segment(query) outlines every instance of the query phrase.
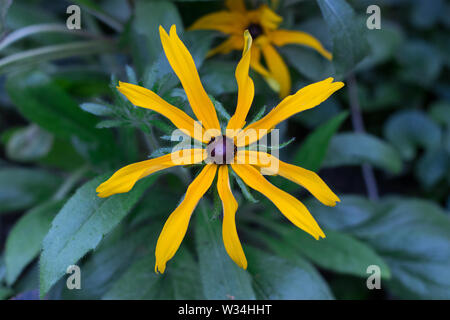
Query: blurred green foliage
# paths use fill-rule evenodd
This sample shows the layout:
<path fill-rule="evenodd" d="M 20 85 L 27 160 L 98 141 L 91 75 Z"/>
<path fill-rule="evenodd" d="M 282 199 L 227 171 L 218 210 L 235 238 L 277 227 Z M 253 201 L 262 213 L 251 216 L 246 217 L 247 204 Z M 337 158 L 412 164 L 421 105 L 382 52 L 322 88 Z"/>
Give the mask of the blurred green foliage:
<path fill-rule="evenodd" d="M 175 25 L 195 60 L 200 76 L 222 119 L 234 112 L 237 89 L 234 73 L 240 52 L 205 60 L 206 52 L 220 40 L 219 32 L 185 31 L 196 18 L 224 7 L 222 1 L 143 1 L 107 0 L 33 1 L 1 1 L 0 15 L 0 300 L 38 289 L 48 299 L 450 299 L 450 60 L 449 3 L 442 0 L 349 1 L 339 0 L 280 0 L 276 12 L 284 17 L 282 28 L 309 31 L 334 53 L 330 63 L 308 48 L 290 45 L 279 49 L 290 68 L 294 90 L 333 75 L 348 86 L 318 107 L 299 114 L 280 126 L 282 141 L 290 142 L 280 152 L 282 159 L 318 172 L 342 200 L 331 209 L 306 196 L 297 186 L 274 177 L 270 180 L 303 200 L 328 236 L 319 242 L 289 224 L 269 201 L 248 190 L 237 177 L 233 187 L 239 204 L 237 226 L 249 262 L 248 270 L 239 269 L 225 253 L 221 232 L 221 207 L 212 189 L 196 209 L 187 236 L 164 275 L 154 274 L 154 252 L 157 236 L 196 172 L 196 167 L 168 171 L 140 181 L 131 192 L 102 200 L 96 196 L 95 188 L 121 166 L 169 151 L 172 126 L 153 111 L 135 107 L 114 88 L 120 80 L 145 86 L 192 116 L 187 99 L 162 50 L 157 27 Z M 257 118 L 278 103 L 278 97 L 255 72 L 251 73 L 257 93 L 248 119 Z M 66 29 L 66 7 L 74 2 L 82 8 L 81 30 Z M 66 268 L 75 263 L 82 269 L 82 290 L 67 290 Z M 375 3 L 381 8 L 381 30 L 366 29 L 367 7 Z M 368 265 L 380 266 L 382 290 L 367 290 Z M 367 197 L 366 184 L 375 183 L 376 197 Z M 373 181 L 361 170 L 363 166 L 373 173 Z M 272 1 L 247 1 L 249 6 Z"/>

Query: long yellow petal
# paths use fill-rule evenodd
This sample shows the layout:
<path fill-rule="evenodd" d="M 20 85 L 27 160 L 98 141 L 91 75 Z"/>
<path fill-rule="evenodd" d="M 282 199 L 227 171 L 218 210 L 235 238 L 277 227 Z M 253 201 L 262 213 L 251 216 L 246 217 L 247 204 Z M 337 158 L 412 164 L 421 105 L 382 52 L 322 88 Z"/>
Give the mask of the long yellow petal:
<path fill-rule="evenodd" d="M 156 257 L 155 272 L 164 273 L 167 261 L 173 257 L 180 245 L 186 233 L 191 216 L 197 204 L 212 184 L 217 170 L 217 165 L 210 164 L 205 166 L 198 176 L 193 181 L 188 188 L 183 200 L 168 218 L 158 239 L 156 247 L 155 256 Z"/>
<path fill-rule="evenodd" d="M 261 75 L 267 83 L 271 89 L 277 92 L 281 91 L 280 90 L 280 86 L 279 84 L 271 74 L 261 63 L 261 49 L 257 46 L 253 46 L 251 52 L 251 59 L 250 64 L 251 68 Z"/>
<path fill-rule="evenodd" d="M 220 44 L 209 51 L 206 56 L 208 58 L 214 56 L 212 55 L 221 54 L 226 54 L 234 50 L 239 50 L 243 48 L 244 47 L 244 43 L 242 35 L 236 36 L 238 35 L 232 35 L 229 37 L 224 41 Z"/>
<path fill-rule="evenodd" d="M 245 3 L 244 0 L 227 0 L 225 1 L 225 5 L 229 10 L 233 11 L 244 12 L 246 11 Z"/>
<path fill-rule="evenodd" d="M 214 12 L 201 17 L 190 26 L 189 30 L 216 30 L 226 34 L 240 34 L 245 28 L 247 22 L 246 21 L 245 16 L 238 12 L 222 11 L 217 11 L 219 12 Z"/>
<path fill-rule="evenodd" d="M 118 90 L 127 97 L 130 102 L 137 106 L 149 109 L 159 113 L 167 118 L 178 128 L 190 136 L 203 142 L 209 142 L 204 139 L 204 131 L 202 126 L 180 109 L 168 103 L 156 94 L 150 90 L 137 85 L 132 84 L 119 81 L 119 86 L 116 86 Z"/>
<path fill-rule="evenodd" d="M 280 98 L 284 98 L 290 93 L 291 85 L 291 81 L 288 67 L 287 66 L 277 51 L 272 45 L 269 44 L 262 47 L 262 51 L 264 56 L 265 61 L 268 67 L 273 78 L 278 82 L 280 87 L 279 94 Z"/>
<path fill-rule="evenodd" d="M 258 121 L 248 126 L 238 135 L 236 145 L 240 147 L 250 144 L 260 139 L 271 130 L 279 123 L 299 112 L 315 107 L 324 101 L 332 94 L 344 86 L 344 83 L 340 82 L 333 82 L 333 78 L 330 77 L 324 80 L 307 86 L 301 89 L 294 94 L 287 97 L 282 101 L 264 117 Z M 249 136 L 248 131 L 255 133 L 250 135 Z M 245 138 L 246 136 L 251 138 Z"/>
<path fill-rule="evenodd" d="M 314 49 L 330 61 L 332 58 L 332 54 L 322 46 L 321 42 L 317 39 L 311 35 L 305 32 L 299 31 L 278 29 L 278 30 L 271 31 L 268 35 L 271 42 L 277 46 L 282 46 L 290 44 L 294 44 L 303 45 Z"/>
<path fill-rule="evenodd" d="M 237 105 L 235 113 L 231 118 L 226 128 L 234 130 L 240 129 L 244 126 L 247 115 L 252 103 L 254 96 L 254 84 L 252 80 L 249 76 L 249 71 L 251 56 L 252 37 L 251 36 L 247 29 L 244 34 L 245 44 L 242 57 L 237 67 L 235 72 L 235 76 L 238 86 L 238 98 Z"/>
<path fill-rule="evenodd" d="M 177 75 L 185 91 L 193 111 L 196 116 L 202 123 L 206 129 L 220 129 L 220 125 L 218 119 L 214 106 L 206 93 L 201 82 L 193 59 L 188 50 L 179 38 L 176 32 L 176 26 L 172 25 L 169 36 L 164 29 L 160 25 L 160 36 L 164 51 L 168 60 L 174 71 Z"/>
<path fill-rule="evenodd" d="M 277 29 L 283 20 L 283 18 L 277 14 L 271 9 L 266 5 L 261 5 L 257 10 L 258 12 L 260 21 L 258 22 L 267 30 L 272 30 Z"/>
<path fill-rule="evenodd" d="M 280 210 L 285 217 L 290 220 L 293 224 L 312 235 L 315 238 L 325 237 L 325 235 L 313 217 L 304 205 L 294 197 L 273 185 L 263 177 L 261 173 L 251 165 L 243 164 L 232 164 L 233 169 L 247 185 L 261 193 L 274 203 L 276 207 Z"/>
<path fill-rule="evenodd" d="M 180 150 L 160 157 L 131 164 L 122 168 L 113 174 L 109 179 L 98 186 L 96 190 L 98 196 L 103 198 L 108 197 L 114 194 L 123 193 L 130 191 L 138 180 L 158 171 L 171 167 L 181 165 L 187 165 L 202 162 L 207 156 L 205 149 L 191 149 L 189 150 Z"/>
<path fill-rule="evenodd" d="M 233 261 L 242 268 L 247 269 L 247 261 L 241 244 L 237 232 L 235 220 L 235 215 L 238 205 L 232 193 L 229 182 L 228 167 L 226 164 L 219 167 L 217 185 L 219 195 L 222 201 L 223 209 L 223 222 L 222 233 L 224 245 L 227 252 Z"/>
<path fill-rule="evenodd" d="M 322 203 L 328 206 L 335 206 L 340 200 L 331 190 L 326 184 L 315 172 L 290 164 L 284 162 L 275 157 L 270 154 L 263 152 L 241 150 L 243 151 L 238 151 L 237 157 L 239 159 L 245 158 L 248 163 L 260 168 L 264 168 L 269 171 L 270 174 L 277 174 L 302 186 L 305 188 Z"/>

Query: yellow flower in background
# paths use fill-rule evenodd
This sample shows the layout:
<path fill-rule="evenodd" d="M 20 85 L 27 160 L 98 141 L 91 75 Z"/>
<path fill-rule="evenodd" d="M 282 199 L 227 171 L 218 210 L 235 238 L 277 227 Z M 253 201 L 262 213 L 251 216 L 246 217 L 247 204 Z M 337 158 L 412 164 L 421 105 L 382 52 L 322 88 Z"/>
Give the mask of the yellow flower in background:
<path fill-rule="evenodd" d="M 208 57 L 219 53 L 225 54 L 235 50 L 242 50 L 244 46 L 242 35 L 245 30 L 249 30 L 255 44 L 252 49 L 250 66 L 257 72 L 262 75 L 272 89 L 278 92 L 281 98 L 285 97 L 290 93 L 291 87 L 291 81 L 288 67 L 277 51 L 274 46 L 278 47 L 290 44 L 294 44 L 303 45 L 314 49 L 327 59 L 331 60 L 332 56 L 330 52 L 326 50 L 318 40 L 306 32 L 278 29 L 283 19 L 273 11 L 266 5 L 261 5 L 257 10 L 247 10 L 245 6 L 244 0 L 227 0 L 225 3 L 228 10 L 218 11 L 204 16 L 196 21 L 190 28 L 190 30 L 217 30 L 229 36 L 227 40 L 211 50 L 208 54 Z M 261 53 L 263 55 L 267 69 L 261 62 Z"/>
<path fill-rule="evenodd" d="M 176 33 L 176 27 L 172 26 L 169 34 L 160 26 L 160 35 L 164 51 L 169 62 L 182 84 L 194 114 L 200 122 L 196 122 L 187 114 L 165 101 L 152 91 L 134 84 L 119 82 L 118 90 L 137 106 L 153 110 L 164 116 L 185 133 L 199 142 L 200 146 L 129 165 L 119 170 L 97 188 L 98 197 L 108 197 L 114 194 L 128 192 L 138 180 L 163 169 L 185 164 L 204 163 L 204 167 L 188 188 L 184 198 L 167 220 L 157 242 L 155 254 L 156 258 L 155 271 L 161 273 L 165 271 L 167 261 L 173 257 L 185 236 L 191 216 L 199 201 L 210 187 L 217 173 L 217 188 L 223 207 L 223 225 L 222 232 L 224 245 L 228 254 L 236 264 L 245 269 L 247 262 L 235 225 L 235 215 L 238 205 L 232 193 L 229 180 L 229 169 L 233 170 L 247 185 L 266 196 L 293 224 L 309 233 L 317 240 L 325 235 L 307 209 L 302 203 L 292 196 L 271 184 L 259 171 L 263 169 L 271 170 L 267 164 L 276 161 L 277 169 L 269 174 L 277 174 L 303 186 L 325 205 L 334 206 L 339 199 L 320 178 L 316 173 L 281 161 L 272 155 L 262 152 L 245 150 L 245 147 L 263 137 L 279 123 L 293 115 L 304 110 L 315 107 L 344 85 L 342 82 L 335 82 L 330 78 L 305 87 L 293 95 L 286 98 L 261 119 L 244 128 L 246 118 L 254 97 L 254 84 L 248 73 L 251 59 L 252 38 L 247 30 L 242 38 L 245 44 L 242 57 L 236 68 L 235 74 L 238 87 L 238 94 L 236 111 L 227 124 L 226 135 L 222 133 L 216 111 L 201 82 L 192 57 L 187 49 Z"/>

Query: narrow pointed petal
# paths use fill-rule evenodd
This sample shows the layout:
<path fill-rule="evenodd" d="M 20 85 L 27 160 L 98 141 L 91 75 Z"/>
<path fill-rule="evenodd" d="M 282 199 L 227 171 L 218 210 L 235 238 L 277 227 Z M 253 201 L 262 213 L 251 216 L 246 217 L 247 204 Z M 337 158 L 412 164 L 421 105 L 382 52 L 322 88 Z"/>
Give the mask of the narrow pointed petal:
<path fill-rule="evenodd" d="M 259 9 L 258 10 L 259 16 L 259 20 L 261 25 L 268 30 L 272 30 L 277 29 L 283 20 L 284 19 L 269 7 L 266 5 L 261 5 Z"/>
<path fill-rule="evenodd" d="M 171 167 L 181 165 L 187 165 L 202 162 L 207 156 L 205 149 L 190 149 L 192 150 L 177 151 L 160 157 L 131 164 L 122 168 L 113 174 L 109 179 L 98 186 L 96 190 L 99 197 L 105 198 L 115 194 L 127 192 L 131 190 L 137 181 L 153 173 Z"/>
<path fill-rule="evenodd" d="M 219 31 L 226 34 L 240 34 L 246 25 L 246 20 L 244 16 L 238 12 L 224 11 L 219 11 L 204 15 L 193 23 L 189 29 L 190 30 L 214 30 Z"/>
<path fill-rule="evenodd" d="M 252 80 L 249 76 L 249 71 L 251 56 L 252 38 L 247 29 L 244 34 L 245 44 L 242 57 L 237 67 L 235 72 L 235 76 L 238 86 L 238 100 L 236 109 L 235 113 L 230 120 L 227 126 L 227 129 L 235 129 L 233 130 L 241 129 L 245 124 L 245 120 L 252 103 L 254 96 L 254 84 Z"/>
<path fill-rule="evenodd" d="M 261 193 L 274 203 L 274 204 L 282 213 L 289 220 L 296 226 L 312 235 L 316 239 L 326 236 L 305 206 L 299 201 L 291 195 L 276 187 L 266 180 L 260 172 L 251 165 L 241 164 L 232 164 L 232 168 L 241 179 L 250 187 Z"/>
<path fill-rule="evenodd" d="M 244 47 L 244 43 L 243 38 L 241 35 L 237 36 L 237 35 L 232 35 L 229 37 L 224 41 L 220 44 L 209 51 L 206 56 L 208 58 L 213 56 L 217 54 L 225 54 L 229 53 L 234 50 L 239 50 L 243 48 Z"/>
<path fill-rule="evenodd" d="M 253 46 L 251 52 L 251 59 L 250 64 L 251 68 L 262 76 L 269 86 L 270 88 L 276 92 L 280 92 L 280 87 L 279 83 L 275 80 L 268 70 L 261 64 L 261 49 L 257 46 Z"/>
<path fill-rule="evenodd" d="M 273 31 L 269 33 L 269 37 L 272 43 L 278 46 L 282 46 L 290 44 L 294 44 L 303 45 L 312 48 L 318 52 L 327 59 L 330 60 L 332 59 L 332 54 L 327 50 L 323 46 L 320 41 L 311 35 L 305 32 L 299 31 L 278 29 Z"/>
<path fill-rule="evenodd" d="M 223 207 L 223 223 L 222 232 L 224 245 L 227 252 L 231 259 L 241 268 L 246 269 L 247 267 L 247 261 L 241 244 L 237 232 L 235 220 L 235 215 L 238 205 L 233 195 L 230 187 L 228 171 L 228 165 L 223 165 L 219 167 L 217 185 L 218 191 Z"/>
<path fill-rule="evenodd" d="M 245 12 L 246 10 L 244 0 L 226 0 L 225 2 L 225 6 L 230 10 L 232 11 Z"/>
<path fill-rule="evenodd" d="M 214 179 L 217 169 L 217 165 L 210 164 L 212 165 L 206 165 L 197 177 L 193 181 L 188 188 L 183 200 L 171 214 L 167 220 L 159 237 L 157 242 L 155 254 L 156 259 L 155 272 L 164 273 L 167 261 L 171 259 L 178 249 L 186 233 L 191 216 L 199 201 L 210 187 Z"/>
<path fill-rule="evenodd" d="M 262 47 L 262 51 L 267 65 L 272 76 L 279 84 L 279 94 L 280 98 L 284 98 L 290 93 L 291 87 L 291 81 L 288 67 L 287 66 L 284 61 L 275 48 L 272 45 L 268 44 Z"/>
<path fill-rule="evenodd" d="M 167 118 L 178 128 L 190 136 L 203 142 L 207 142 L 208 141 L 203 141 L 204 131 L 202 126 L 180 109 L 168 103 L 152 91 L 137 85 L 132 84 L 119 81 L 119 86 L 116 87 L 121 93 L 127 97 L 130 102 L 137 106 L 152 110 L 162 115 Z M 197 129 L 197 134 L 195 133 Z"/>
<path fill-rule="evenodd" d="M 236 146 L 241 147 L 250 144 L 260 139 L 271 130 L 275 128 L 276 125 L 297 113 L 315 107 L 324 101 L 336 91 L 343 87 L 345 83 L 339 82 L 333 82 L 334 78 L 328 78 L 324 80 L 307 86 L 301 89 L 294 94 L 287 97 L 282 101 L 264 117 L 258 121 L 253 123 L 240 132 L 237 138 Z M 247 132 L 245 132 L 250 130 L 256 134 L 251 134 L 251 138 L 245 138 L 249 136 Z"/>
<path fill-rule="evenodd" d="M 164 29 L 160 25 L 160 36 L 164 51 L 168 60 L 174 71 L 177 75 L 186 93 L 192 109 L 198 120 L 200 120 L 205 128 L 206 129 L 220 129 L 220 125 L 218 119 L 214 106 L 205 91 L 201 82 L 193 59 L 188 50 L 179 38 L 176 32 L 176 26 L 172 25 L 169 36 Z"/>
<path fill-rule="evenodd" d="M 245 157 L 247 162 L 259 168 L 264 168 L 272 174 L 277 174 L 300 185 L 306 189 L 322 203 L 328 206 L 335 206 L 340 200 L 331 190 L 323 180 L 314 172 L 282 161 L 268 153 L 255 151 L 247 151 L 243 150 L 238 152 L 238 159 Z"/>

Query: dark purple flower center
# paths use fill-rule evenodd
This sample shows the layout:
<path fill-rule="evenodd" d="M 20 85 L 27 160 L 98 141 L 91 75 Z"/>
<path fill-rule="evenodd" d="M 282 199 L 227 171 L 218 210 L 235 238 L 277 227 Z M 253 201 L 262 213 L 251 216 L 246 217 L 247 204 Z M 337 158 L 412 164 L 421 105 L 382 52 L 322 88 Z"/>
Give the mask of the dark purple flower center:
<path fill-rule="evenodd" d="M 263 29 L 260 24 L 252 23 L 247 28 L 249 32 L 253 39 L 255 39 L 263 33 Z"/>
<path fill-rule="evenodd" d="M 210 142 L 208 143 L 207 148 L 208 160 L 213 163 L 218 164 L 227 164 L 232 163 L 233 160 L 237 151 L 237 148 L 234 143 L 232 139 L 228 138 L 225 136 L 218 136 L 212 138 Z"/>

